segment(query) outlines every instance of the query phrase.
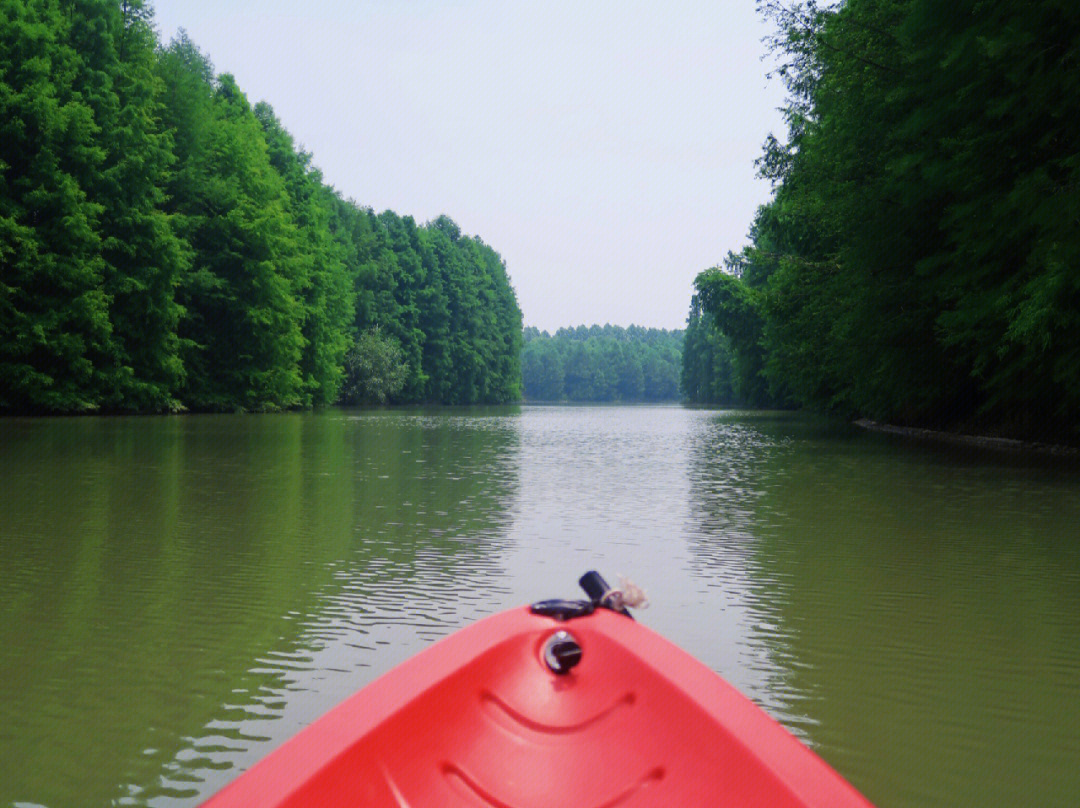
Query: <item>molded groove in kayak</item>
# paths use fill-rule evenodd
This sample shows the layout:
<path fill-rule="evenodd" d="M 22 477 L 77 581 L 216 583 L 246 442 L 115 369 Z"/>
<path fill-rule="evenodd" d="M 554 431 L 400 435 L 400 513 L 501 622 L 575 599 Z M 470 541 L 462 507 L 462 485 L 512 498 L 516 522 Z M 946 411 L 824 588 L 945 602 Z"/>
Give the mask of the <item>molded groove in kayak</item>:
<path fill-rule="evenodd" d="M 443 773 L 447 780 L 460 792 L 469 798 L 480 801 L 480 808 L 515 808 L 515 807 L 494 797 L 484 788 L 476 783 L 474 779 L 452 764 L 446 763 L 442 768 Z"/>
<path fill-rule="evenodd" d="M 610 801 L 602 804 L 597 808 L 616 808 L 627 805 L 628 801 L 637 795 L 651 784 L 659 782 L 665 775 L 664 767 L 658 766 L 643 776 L 635 783 L 619 794 Z"/>
<path fill-rule="evenodd" d="M 594 715 L 574 724 L 562 725 L 554 724 L 531 718 L 516 710 L 490 691 L 484 691 L 481 696 L 481 706 L 496 722 L 505 727 L 507 718 L 515 725 L 540 733 L 554 735 L 579 733 L 610 716 L 620 708 L 633 706 L 637 696 L 632 692 L 628 692 L 610 706 Z"/>
<path fill-rule="evenodd" d="M 384 763 L 381 767 L 383 775 L 390 792 L 396 803 L 394 808 L 411 808 L 410 804 L 406 800 L 400 789 L 394 781 L 387 767 Z"/>
<path fill-rule="evenodd" d="M 462 791 L 482 802 L 481 808 L 517 808 L 513 804 L 503 801 L 492 795 L 489 790 L 479 785 L 474 779 L 452 763 L 444 763 L 442 768 L 444 775 Z M 629 800 L 650 784 L 663 779 L 665 772 L 663 766 L 656 766 L 610 799 L 599 804 L 594 808 L 618 808 L 626 805 Z"/>

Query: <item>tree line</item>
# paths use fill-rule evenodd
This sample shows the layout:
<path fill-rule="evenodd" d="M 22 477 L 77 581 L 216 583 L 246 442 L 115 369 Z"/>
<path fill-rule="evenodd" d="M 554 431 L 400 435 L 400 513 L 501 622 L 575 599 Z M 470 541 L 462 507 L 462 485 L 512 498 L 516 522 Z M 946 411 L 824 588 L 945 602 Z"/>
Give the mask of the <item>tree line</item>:
<path fill-rule="evenodd" d="M 854 0 L 825 6 L 811 0 L 759 0 L 759 8 L 775 26 L 774 49 L 788 94 L 786 139 L 769 138 L 759 162 L 760 174 L 774 182 L 773 200 L 759 209 L 750 232 L 750 246 L 697 277 L 698 315 L 710 317 L 730 350 L 734 396 L 755 404 L 807 406 L 905 424 L 1069 441 L 1080 439 L 1080 166 L 1076 135 L 1080 116 L 1080 5 L 1050 0 L 989 4 L 971 0 Z"/>
<path fill-rule="evenodd" d="M 679 371 L 681 359 L 683 332 L 632 326 L 625 328 L 609 325 L 587 327 L 583 325 L 575 328 L 561 328 L 552 336 L 533 327 L 525 329 L 522 368 L 524 397 L 535 401 L 624 402 L 677 400 L 679 396 Z"/>
<path fill-rule="evenodd" d="M 165 47 L 157 40 L 151 7 L 140 0 L 0 0 L 0 411 L 58 412 L 274 409 L 353 401 L 473 403 L 508 401 L 520 397 L 521 314 L 503 262 L 494 250 L 444 216 L 420 227 L 410 217 L 363 208 L 332 189 L 265 102 L 252 106 L 230 74 L 216 74 L 210 61 L 183 32 Z"/>
<path fill-rule="evenodd" d="M 683 398 L 687 403 L 732 406 L 745 402 L 747 397 L 739 394 L 742 388 L 735 381 L 736 365 L 737 361 L 732 353 L 729 339 L 718 327 L 714 319 L 702 310 L 700 297 L 693 295 L 684 336 L 680 374 L 680 387 Z"/>

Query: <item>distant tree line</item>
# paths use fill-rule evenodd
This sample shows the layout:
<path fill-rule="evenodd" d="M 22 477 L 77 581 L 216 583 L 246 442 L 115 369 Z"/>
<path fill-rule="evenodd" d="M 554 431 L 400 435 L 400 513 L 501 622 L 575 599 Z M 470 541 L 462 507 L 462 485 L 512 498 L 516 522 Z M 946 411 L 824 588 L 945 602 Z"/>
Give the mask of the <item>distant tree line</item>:
<path fill-rule="evenodd" d="M 683 332 L 631 326 L 627 328 L 594 325 L 559 329 L 554 336 L 531 327 L 525 329 L 522 359 L 524 398 L 535 401 L 624 402 L 677 400 L 679 396 L 679 378 Z"/>
<path fill-rule="evenodd" d="M 758 210 L 748 247 L 697 278 L 697 307 L 715 323 L 731 351 L 733 394 L 754 403 L 803 405 L 910 425 L 989 432 L 1037 439 L 1080 440 L 1080 5 L 1049 0 L 1014 3 L 924 0 L 854 0 L 826 6 L 810 0 L 759 0 L 759 6 L 776 27 L 777 71 L 788 89 L 786 141 L 769 138 L 758 167 L 776 189 L 772 201 Z"/>
<path fill-rule="evenodd" d="M 473 403 L 511 400 L 520 397 L 521 314 L 500 256 L 478 238 L 466 237 L 446 216 L 420 227 L 411 218 L 362 208 L 333 190 L 264 102 L 252 107 L 230 74 L 215 75 L 212 64 L 183 33 L 165 48 L 157 40 L 150 7 L 141 0 L 0 0 L 0 411 L 50 412 L 99 410 L 272 409 L 356 401 Z"/>

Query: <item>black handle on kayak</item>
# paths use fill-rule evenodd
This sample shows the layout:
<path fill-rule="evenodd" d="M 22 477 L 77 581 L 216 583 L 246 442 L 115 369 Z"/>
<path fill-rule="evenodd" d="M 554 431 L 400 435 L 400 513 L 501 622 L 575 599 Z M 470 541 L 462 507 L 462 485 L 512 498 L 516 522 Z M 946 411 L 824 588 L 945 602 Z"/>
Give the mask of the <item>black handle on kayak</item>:
<path fill-rule="evenodd" d="M 628 610 L 623 607 L 613 607 L 609 599 L 605 602 L 605 596 L 613 589 L 597 571 L 592 570 L 585 573 L 579 580 L 579 584 L 594 604 L 610 609 L 633 619 Z"/>

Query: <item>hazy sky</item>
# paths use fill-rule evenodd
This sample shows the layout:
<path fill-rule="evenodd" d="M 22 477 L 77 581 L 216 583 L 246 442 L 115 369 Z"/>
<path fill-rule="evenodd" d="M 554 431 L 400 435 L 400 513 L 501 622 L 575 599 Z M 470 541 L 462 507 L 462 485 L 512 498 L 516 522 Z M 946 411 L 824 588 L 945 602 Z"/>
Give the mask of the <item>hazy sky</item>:
<path fill-rule="evenodd" d="M 639 2 L 518 2 L 514 0 L 329 0 L 157 0 L 157 25 L 166 42 L 182 26 L 220 72 L 231 72 L 252 102 L 267 100 L 334 187 L 363 205 L 428 221 L 443 213 L 499 251 L 505 260 L 527 324 L 549 330 L 584 322 L 683 328 L 695 275 L 743 245 L 756 207 L 768 198 L 769 185 L 754 177 L 754 162 L 769 131 L 782 132 L 779 82 L 765 80 L 764 31 L 751 0 Z"/>

